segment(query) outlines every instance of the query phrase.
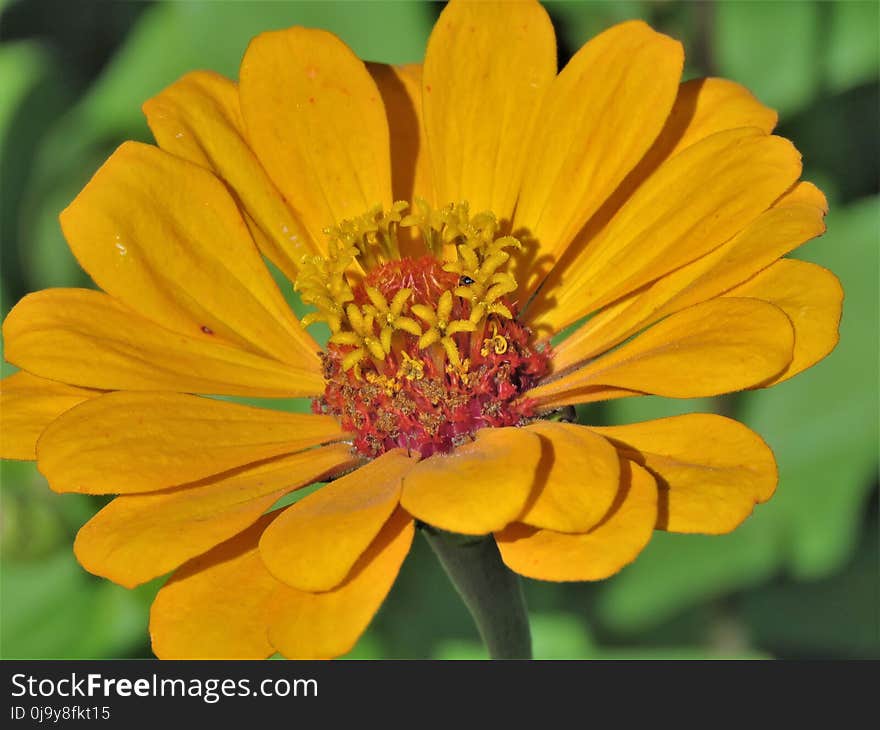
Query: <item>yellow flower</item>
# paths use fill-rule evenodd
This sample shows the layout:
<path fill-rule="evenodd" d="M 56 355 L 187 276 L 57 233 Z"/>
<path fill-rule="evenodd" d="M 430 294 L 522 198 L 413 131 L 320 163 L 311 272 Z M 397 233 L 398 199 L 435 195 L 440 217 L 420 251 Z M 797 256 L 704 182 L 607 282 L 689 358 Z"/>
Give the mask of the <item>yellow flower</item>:
<path fill-rule="evenodd" d="M 468 3 L 452 0 L 433 29 L 423 66 L 364 65 L 336 36 L 298 27 L 255 37 L 244 56 L 238 84 L 207 71 L 189 74 L 144 105 L 158 146 L 123 143 L 61 216 L 64 233 L 79 262 L 102 291 L 57 288 L 26 296 L 5 320 L 6 357 L 23 371 L 3 380 L 3 457 L 35 460 L 55 491 L 118 495 L 78 533 L 74 550 L 85 569 L 129 587 L 174 571 L 153 604 L 150 631 L 159 657 L 331 657 L 349 651 L 384 599 L 411 544 L 415 521 L 462 534 L 494 535 L 505 563 L 523 576 L 552 581 L 601 580 L 636 558 L 655 529 L 719 534 L 732 530 L 775 491 L 776 469 L 770 449 L 747 427 L 718 415 L 696 414 L 631 425 L 595 428 L 545 418 L 564 406 L 648 394 L 687 399 L 776 384 L 815 364 L 835 347 L 842 292 L 830 271 L 783 256 L 824 231 L 825 198 L 801 174 L 800 156 L 789 142 L 771 134 L 777 116 L 736 83 L 712 78 L 681 83 L 681 44 L 637 21 L 619 24 L 589 41 L 557 75 L 555 40 L 548 16 L 537 3 Z M 286 304 L 260 254 L 285 273 L 334 333 L 324 353 Z M 204 396 L 313 397 L 315 414 L 288 414 Z M 320 480 L 330 483 L 286 509 L 271 509 L 287 493 Z M 548 338 L 574 325 L 573 333 L 553 348 Z"/>

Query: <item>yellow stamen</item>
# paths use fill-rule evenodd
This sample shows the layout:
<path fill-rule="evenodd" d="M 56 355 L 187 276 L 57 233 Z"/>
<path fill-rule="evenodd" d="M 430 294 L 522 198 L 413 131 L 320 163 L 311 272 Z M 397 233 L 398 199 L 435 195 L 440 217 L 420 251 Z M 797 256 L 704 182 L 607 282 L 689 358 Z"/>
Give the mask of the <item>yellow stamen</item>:
<path fill-rule="evenodd" d="M 403 377 L 410 381 L 417 380 L 421 380 L 424 376 L 424 364 L 420 361 L 414 359 L 405 351 L 401 352 L 403 360 L 399 368 L 397 375 L 398 378 Z"/>
<path fill-rule="evenodd" d="M 502 355 L 506 353 L 508 349 L 508 342 L 506 338 L 498 332 L 498 323 L 492 322 L 492 336 L 483 340 L 483 344 L 481 348 L 481 355 L 485 357 L 489 354 L 490 350 L 498 355 Z"/>
<path fill-rule="evenodd" d="M 344 221 L 325 231 L 330 238 L 327 257 L 304 256 L 295 286 L 303 301 L 318 309 L 302 318 L 304 325 L 325 321 L 331 329 L 330 343 L 353 348 L 342 357 L 341 368 L 360 377 L 362 364 L 371 358 L 377 369 L 394 350 L 397 333 L 417 338 L 417 347 L 423 351 L 437 344 L 456 373 L 463 367 L 459 344 L 469 350 L 468 340 L 454 336 L 483 331 L 489 316 L 512 320 L 513 314 L 502 298 L 518 289 L 516 278 L 503 270 L 511 255 L 509 249 L 521 249 L 520 241 L 510 236 L 499 236 L 499 224 L 494 214 L 487 212 L 471 215 L 466 201 L 433 210 L 424 200 L 416 199 L 414 210 L 405 216 L 408 204 L 397 201 L 388 212 L 377 206 L 358 217 Z M 396 232 L 400 226 L 416 226 L 420 229 L 427 249 L 438 259 L 445 252 L 456 257 L 442 266 L 445 272 L 458 274 L 458 284 L 438 296 L 435 307 L 427 303 L 412 303 L 413 289 L 405 287 L 393 293 L 389 300 L 377 285 L 362 285 L 363 273 L 399 257 Z M 505 354 L 509 345 L 493 322 L 493 336 L 483 340 L 481 353 Z M 423 377 L 423 370 L 412 365 L 415 361 L 406 354 L 396 378 L 417 379 Z M 361 286 L 368 302 L 362 305 L 354 303 L 356 286 Z M 453 319 L 455 312 L 463 311 L 456 299 L 468 302 L 467 318 Z"/>

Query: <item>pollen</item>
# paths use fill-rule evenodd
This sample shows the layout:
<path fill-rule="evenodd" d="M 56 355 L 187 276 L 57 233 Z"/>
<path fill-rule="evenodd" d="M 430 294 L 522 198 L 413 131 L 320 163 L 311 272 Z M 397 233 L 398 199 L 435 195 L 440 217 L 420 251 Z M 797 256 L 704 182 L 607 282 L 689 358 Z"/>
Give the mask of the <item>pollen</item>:
<path fill-rule="evenodd" d="M 531 401 L 519 397 L 549 371 L 549 345 L 533 342 L 533 333 L 517 320 L 518 303 L 510 298 L 518 289 L 515 277 L 505 269 L 512 252 L 522 247 L 516 238 L 503 234 L 493 213 L 470 214 L 467 203 L 451 204 L 438 210 L 417 199 L 411 212 L 407 203 L 397 202 L 387 212 L 378 207 L 325 231 L 329 239 L 327 257 L 304 257 L 296 286 L 304 302 L 316 309 L 302 320 L 307 325 L 325 321 L 331 331 L 324 364 L 325 392 L 313 402 L 314 412 L 337 416 L 344 428 L 355 434 L 354 448 L 370 459 L 400 446 L 425 456 L 448 452 L 483 428 L 523 425 L 534 417 Z M 425 250 L 421 257 L 401 257 L 397 234 L 401 227 L 417 229 Z"/>

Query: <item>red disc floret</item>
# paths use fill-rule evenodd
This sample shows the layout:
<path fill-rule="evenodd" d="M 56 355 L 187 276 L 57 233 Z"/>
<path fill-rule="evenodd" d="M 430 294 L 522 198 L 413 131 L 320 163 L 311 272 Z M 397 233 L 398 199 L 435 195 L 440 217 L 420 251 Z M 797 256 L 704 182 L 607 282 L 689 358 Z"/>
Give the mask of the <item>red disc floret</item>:
<path fill-rule="evenodd" d="M 346 371 L 342 361 L 353 347 L 330 344 L 324 357 L 325 393 L 313 403 L 314 412 L 337 416 L 345 429 L 355 434 L 355 450 L 371 459 L 398 446 L 425 456 L 447 452 L 467 441 L 481 428 L 516 426 L 528 422 L 534 414 L 534 403 L 520 397 L 549 371 L 549 345 L 534 346 L 530 329 L 514 320 L 493 315 L 479 323 L 476 331 L 453 334 L 462 362 L 452 364 L 438 342 L 423 350 L 418 347 L 418 338 L 404 332 L 395 332 L 392 351 L 381 361 L 373 357 Z M 402 288 L 412 289 L 412 302 L 435 306 L 442 292 L 454 289 L 459 277 L 442 270 L 442 264 L 431 256 L 420 259 L 399 259 L 369 272 L 364 284 L 376 287 L 389 300 Z M 468 319 L 471 304 L 461 297 L 455 297 L 452 319 Z M 355 292 L 355 301 L 366 298 L 360 286 Z"/>
<path fill-rule="evenodd" d="M 454 289 L 459 279 L 458 275 L 444 271 L 441 264 L 434 257 L 428 255 L 418 258 L 406 258 L 393 260 L 368 272 L 364 281 L 365 286 L 374 286 L 390 301 L 397 292 L 405 288 L 412 290 L 412 303 L 434 305 L 444 291 Z M 364 287 L 357 287 L 354 292 L 356 304 L 364 304 L 368 300 Z"/>

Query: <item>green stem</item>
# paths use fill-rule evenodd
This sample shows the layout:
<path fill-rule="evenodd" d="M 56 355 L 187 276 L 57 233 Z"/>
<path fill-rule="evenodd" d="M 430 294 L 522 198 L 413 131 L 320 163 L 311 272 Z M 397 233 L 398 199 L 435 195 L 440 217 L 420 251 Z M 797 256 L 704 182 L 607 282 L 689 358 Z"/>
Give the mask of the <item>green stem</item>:
<path fill-rule="evenodd" d="M 531 638 L 525 601 L 519 576 L 504 565 L 493 536 L 466 536 L 437 530 L 424 524 L 422 531 L 470 612 L 492 659 L 532 659 Z"/>

